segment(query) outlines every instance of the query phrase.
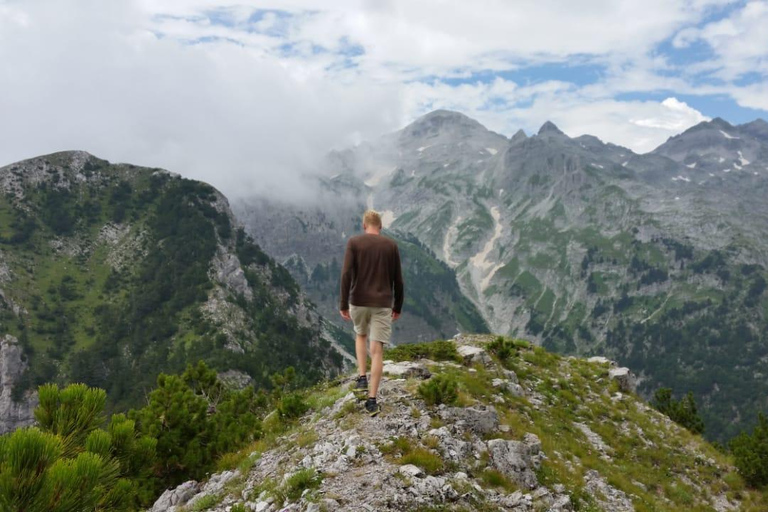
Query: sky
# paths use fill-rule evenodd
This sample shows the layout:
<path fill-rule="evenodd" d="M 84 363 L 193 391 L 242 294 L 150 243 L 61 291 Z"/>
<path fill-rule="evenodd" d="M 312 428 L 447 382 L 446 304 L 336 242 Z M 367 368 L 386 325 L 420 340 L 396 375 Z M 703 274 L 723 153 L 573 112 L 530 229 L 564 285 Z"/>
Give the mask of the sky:
<path fill-rule="evenodd" d="M 521 128 L 531 135 L 548 119 L 572 137 L 586 133 L 645 153 L 686 128 L 717 116 L 737 125 L 768 114 L 768 4 L 768 0 L 742 1 L 706 0 L 341 0 L 240 0 L 0 0 L 0 165 L 61 150 L 82 149 L 109 160 L 163 168 L 209 182 L 233 196 L 257 193 L 290 193 L 325 153 L 397 130 L 427 112 L 440 108 L 461 111 L 493 130 L 509 136 Z"/>

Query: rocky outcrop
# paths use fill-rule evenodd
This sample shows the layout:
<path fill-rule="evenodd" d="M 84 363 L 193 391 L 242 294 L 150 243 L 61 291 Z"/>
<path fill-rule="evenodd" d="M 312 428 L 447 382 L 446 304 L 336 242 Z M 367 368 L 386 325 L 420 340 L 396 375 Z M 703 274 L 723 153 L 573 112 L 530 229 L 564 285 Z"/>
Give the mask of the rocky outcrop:
<path fill-rule="evenodd" d="M 634 374 L 630 370 L 629 368 L 623 367 L 619 368 L 613 368 L 609 370 L 609 378 L 613 380 L 617 383 L 620 390 L 624 392 L 636 392 L 637 380 Z"/>
<path fill-rule="evenodd" d="M 38 401 L 36 392 L 28 391 L 18 402 L 13 400 L 13 390 L 21 378 L 27 367 L 27 363 L 23 353 L 23 349 L 14 336 L 6 335 L 0 340 L 0 434 L 6 433 L 21 427 L 29 426 L 35 422 L 33 412 L 37 405 Z"/>

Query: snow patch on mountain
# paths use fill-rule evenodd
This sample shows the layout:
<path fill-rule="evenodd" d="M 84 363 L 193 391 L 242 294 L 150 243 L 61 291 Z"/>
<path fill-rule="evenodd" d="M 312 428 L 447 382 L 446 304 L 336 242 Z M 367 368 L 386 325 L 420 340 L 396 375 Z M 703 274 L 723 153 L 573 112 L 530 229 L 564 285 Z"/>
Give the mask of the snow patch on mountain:
<path fill-rule="evenodd" d="M 729 135 L 729 134 L 722 130 L 719 130 L 722 135 L 728 139 L 740 139 L 740 137 L 736 136 Z"/>
<path fill-rule="evenodd" d="M 743 155 L 741 151 L 738 151 L 738 154 L 740 162 L 742 166 L 745 166 L 750 164 L 750 161 L 743 157 Z"/>

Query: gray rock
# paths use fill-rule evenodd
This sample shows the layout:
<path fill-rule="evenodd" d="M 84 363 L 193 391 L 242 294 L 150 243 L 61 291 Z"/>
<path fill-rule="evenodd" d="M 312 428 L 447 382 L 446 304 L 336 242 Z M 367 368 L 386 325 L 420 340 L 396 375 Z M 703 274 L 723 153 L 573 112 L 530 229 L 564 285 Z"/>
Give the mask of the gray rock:
<path fill-rule="evenodd" d="M 497 431 L 499 424 L 499 418 L 496 409 L 492 406 L 483 406 L 481 407 L 447 407 L 439 411 L 438 413 L 443 420 L 452 424 L 459 428 L 469 430 L 479 435 L 485 435 Z"/>
<path fill-rule="evenodd" d="M 412 464 L 401 465 L 398 471 L 405 476 L 412 477 L 416 478 L 424 476 L 424 472 L 418 467 Z"/>
<path fill-rule="evenodd" d="M 499 471 L 522 487 L 528 489 L 533 489 L 539 484 L 534 471 L 537 467 L 537 462 L 533 459 L 540 457 L 540 443 L 536 437 L 536 442 L 494 439 L 487 442 L 491 465 Z"/>
<path fill-rule="evenodd" d="M 154 504 L 150 512 L 176 512 L 177 508 L 185 504 L 200 491 L 200 485 L 194 481 L 188 481 L 173 489 L 166 490 Z"/>
<path fill-rule="evenodd" d="M 458 354 L 462 357 L 465 365 L 471 365 L 477 363 L 484 365 L 488 365 L 492 364 L 492 359 L 485 349 L 472 345 L 458 345 L 457 350 Z"/>
<path fill-rule="evenodd" d="M 429 378 L 431 374 L 424 363 L 411 361 L 394 362 L 385 360 L 383 368 L 383 373 L 399 378 L 413 378 L 424 379 Z"/>
<path fill-rule="evenodd" d="M 13 390 L 21 378 L 27 367 L 27 363 L 23 355 L 23 349 L 14 336 L 6 335 L 0 339 L 0 434 L 6 433 L 22 427 L 34 424 L 34 411 L 38 403 L 37 391 L 27 391 L 19 402 L 14 401 L 12 395 Z"/>
<path fill-rule="evenodd" d="M 604 477 L 594 470 L 589 470 L 585 475 L 585 489 L 604 510 L 609 510 L 613 512 L 634 512 L 635 509 L 632 502 L 624 492 L 608 484 Z"/>
<path fill-rule="evenodd" d="M 515 376 L 515 381 L 508 379 L 493 378 L 492 382 L 492 386 L 495 388 L 501 389 L 509 393 L 513 396 L 518 397 L 524 395 L 524 391 L 522 387 L 517 383 L 516 378 L 517 378 L 514 372 L 510 372 Z"/>
<path fill-rule="evenodd" d="M 631 393 L 636 392 L 637 380 L 634 374 L 627 367 L 621 367 L 619 368 L 612 368 L 609 372 L 609 378 L 617 382 L 621 391 Z"/>

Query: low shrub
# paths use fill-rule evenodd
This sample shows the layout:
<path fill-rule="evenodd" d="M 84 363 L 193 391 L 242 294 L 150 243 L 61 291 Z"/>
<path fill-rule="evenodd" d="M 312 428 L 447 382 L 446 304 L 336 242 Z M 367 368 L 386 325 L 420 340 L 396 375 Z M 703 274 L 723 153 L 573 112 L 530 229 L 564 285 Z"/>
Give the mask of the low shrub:
<path fill-rule="evenodd" d="M 322 482 L 322 477 L 313 469 L 303 469 L 290 476 L 286 481 L 283 491 L 284 494 L 289 500 L 294 501 L 299 499 L 305 490 L 318 488 Z"/>
<path fill-rule="evenodd" d="M 458 399 L 458 383 L 454 376 L 443 374 L 439 374 L 420 384 L 418 390 L 419 395 L 423 398 L 428 405 L 437 405 L 441 404 L 454 405 Z"/>
<path fill-rule="evenodd" d="M 281 399 L 277 409 L 282 418 L 291 419 L 297 419 L 309 410 L 309 406 L 301 395 L 297 393 L 292 393 L 286 395 Z"/>

